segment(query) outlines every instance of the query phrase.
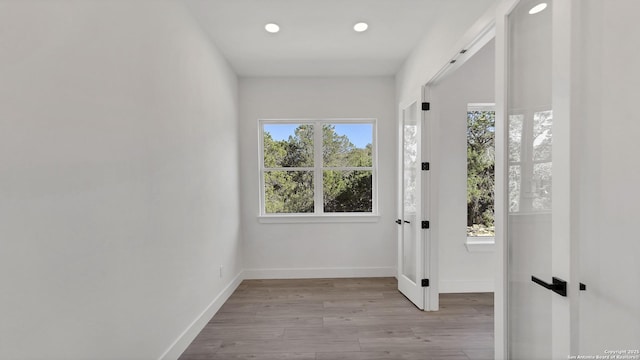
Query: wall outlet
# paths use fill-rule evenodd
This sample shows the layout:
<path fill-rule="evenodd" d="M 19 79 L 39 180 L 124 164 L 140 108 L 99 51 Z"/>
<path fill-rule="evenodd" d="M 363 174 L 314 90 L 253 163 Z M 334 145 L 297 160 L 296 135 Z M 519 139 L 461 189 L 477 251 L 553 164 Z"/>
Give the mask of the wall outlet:
<path fill-rule="evenodd" d="M 223 272 L 224 266 L 221 265 L 219 269 L 219 277 L 222 278 L 223 276 Z"/>

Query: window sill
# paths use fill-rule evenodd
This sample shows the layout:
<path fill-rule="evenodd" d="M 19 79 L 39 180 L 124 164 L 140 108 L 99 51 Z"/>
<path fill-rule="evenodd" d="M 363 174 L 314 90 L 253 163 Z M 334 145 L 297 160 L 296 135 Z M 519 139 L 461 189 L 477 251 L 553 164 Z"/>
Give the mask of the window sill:
<path fill-rule="evenodd" d="M 467 237 L 466 239 L 465 246 L 468 252 L 493 252 L 495 247 L 495 237 L 483 236 L 478 236 L 476 237 Z"/>
<path fill-rule="evenodd" d="M 373 214 L 347 214 L 343 215 L 262 215 L 258 216 L 259 223 L 364 223 L 379 222 L 381 216 Z"/>

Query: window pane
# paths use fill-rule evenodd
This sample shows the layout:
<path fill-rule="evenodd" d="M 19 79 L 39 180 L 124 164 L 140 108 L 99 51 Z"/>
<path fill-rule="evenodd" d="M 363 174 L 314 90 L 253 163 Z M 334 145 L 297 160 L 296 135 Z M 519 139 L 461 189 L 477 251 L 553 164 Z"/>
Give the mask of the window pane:
<path fill-rule="evenodd" d="M 513 165 L 509 167 L 509 173 L 508 175 L 509 179 L 508 183 L 509 203 L 509 212 L 519 212 L 520 208 L 520 196 L 521 174 L 521 170 L 520 165 Z"/>
<path fill-rule="evenodd" d="M 550 211 L 552 202 L 551 194 L 552 184 L 552 162 L 546 162 L 544 163 L 538 163 L 533 165 L 533 179 L 532 183 L 533 201 L 532 205 L 534 211 Z"/>
<path fill-rule="evenodd" d="M 417 200 L 416 196 L 417 190 L 417 175 L 415 167 L 410 169 L 405 169 L 403 178 L 404 180 L 403 196 L 404 200 L 404 213 L 413 215 L 417 214 Z"/>
<path fill-rule="evenodd" d="M 325 124 L 323 127 L 323 165 L 326 167 L 372 167 L 372 154 L 373 124 Z"/>
<path fill-rule="evenodd" d="M 313 125 L 305 124 L 265 124 L 263 128 L 264 134 L 263 140 L 264 148 L 264 164 L 265 168 L 291 167 L 306 167 L 313 166 Z"/>
<path fill-rule="evenodd" d="M 267 171 L 264 173 L 265 187 L 265 212 L 270 214 L 275 213 L 312 213 L 314 210 L 313 171 Z"/>
<path fill-rule="evenodd" d="M 403 127 L 403 137 L 404 141 L 403 158 L 404 168 L 416 168 L 418 156 L 417 152 L 418 148 L 418 136 L 417 131 L 418 127 L 415 125 L 411 125 L 405 124 Z"/>
<path fill-rule="evenodd" d="M 323 172 L 324 200 L 324 212 L 372 212 L 372 171 L 340 171 L 328 170 Z"/>
<path fill-rule="evenodd" d="M 509 161 L 514 162 L 520 162 L 521 158 L 523 122 L 524 116 L 522 115 L 510 115 L 508 122 L 509 131 L 508 138 L 508 145 Z"/>
<path fill-rule="evenodd" d="M 533 124 L 533 146 L 534 160 L 551 160 L 552 146 L 552 111 L 543 111 L 534 113 Z"/>
<path fill-rule="evenodd" d="M 467 111 L 467 236 L 494 236 L 494 191 L 495 177 L 494 173 L 495 165 L 495 111 Z"/>

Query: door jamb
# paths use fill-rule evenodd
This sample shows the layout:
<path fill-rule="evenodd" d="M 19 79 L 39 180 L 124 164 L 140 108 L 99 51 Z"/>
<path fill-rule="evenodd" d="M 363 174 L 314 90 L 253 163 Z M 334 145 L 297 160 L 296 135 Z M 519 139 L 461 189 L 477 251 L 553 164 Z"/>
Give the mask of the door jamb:
<path fill-rule="evenodd" d="M 494 349 L 495 359 L 506 359 L 509 354 L 508 350 L 509 338 L 508 325 L 509 321 L 508 314 L 508 247 L 506 241 L 508 201 L 507 191 L 508 187 L 508 174 L 506 170 L 508 137 L 507 124 L 507 89 L 508 71 L 507 66 L 508 62 L 507 45 L 508 40 L 507 17 L 521 0 L 503 0 L 496 10 L 495 25 L 495 44 L 496 48 L 495 63 L 495 92 L 496 114 L 495 120 L 496 134 L 495 143 L 496 148 L 495 171 L 495 215 L 496 235 L 495 239 L 496 259 L 496 280 L 494 296 Z"/>
<path fill-rule="evenodd" d="M 437 132 L 437 125 L 434 121 L 437 110 L 433 109 L 428 111 L 421 111 L 422 130 L 421 139 L 422 144 L 421 151 L 421 160 L 430 163 L 429 170 L 423 173 L 421 195 L 422 199 L 421 204 L 421 211 L 423 215 L 423 219 L 427 219 L 432 224 L 438 224 L 438 214 L 437 210 L 438 198 L 438 194 L 437 190 L 438 186 L 438 167 L 432 165 L 432 159 L 436 158 L 433 151 L 437 149 L 437 144 L 438 138 L 431 135 Z M 424 305 L 425 311 L 435 311 L 439 310 L 439 267 L 438 244 L 438 233 L 431 225 L 424 235 L 423 257 L 425 260 L 423 265 L 425 277 L 429 279 L 429 287 L 424 287 Z M 430 88 L 426 85 L 421 88 L 421 100 L 424 102 L 430 102 Z"/>

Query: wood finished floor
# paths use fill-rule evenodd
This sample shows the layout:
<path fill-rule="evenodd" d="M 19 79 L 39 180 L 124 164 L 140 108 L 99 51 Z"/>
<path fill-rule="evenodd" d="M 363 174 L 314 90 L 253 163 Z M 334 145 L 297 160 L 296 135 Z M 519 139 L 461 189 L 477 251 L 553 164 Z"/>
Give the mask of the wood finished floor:
<path fill-rule="evenodd" d="M 238 288 L 182 355 L 179 360 L 417 360 L 467 360 L 493 359 L 493 293 L 441 294 L 439 312 L 421 312 L 397 291 L 397 284 L 395 278 L 356 278 L 349 279 L 255 280 L 245 280 Z"/>

